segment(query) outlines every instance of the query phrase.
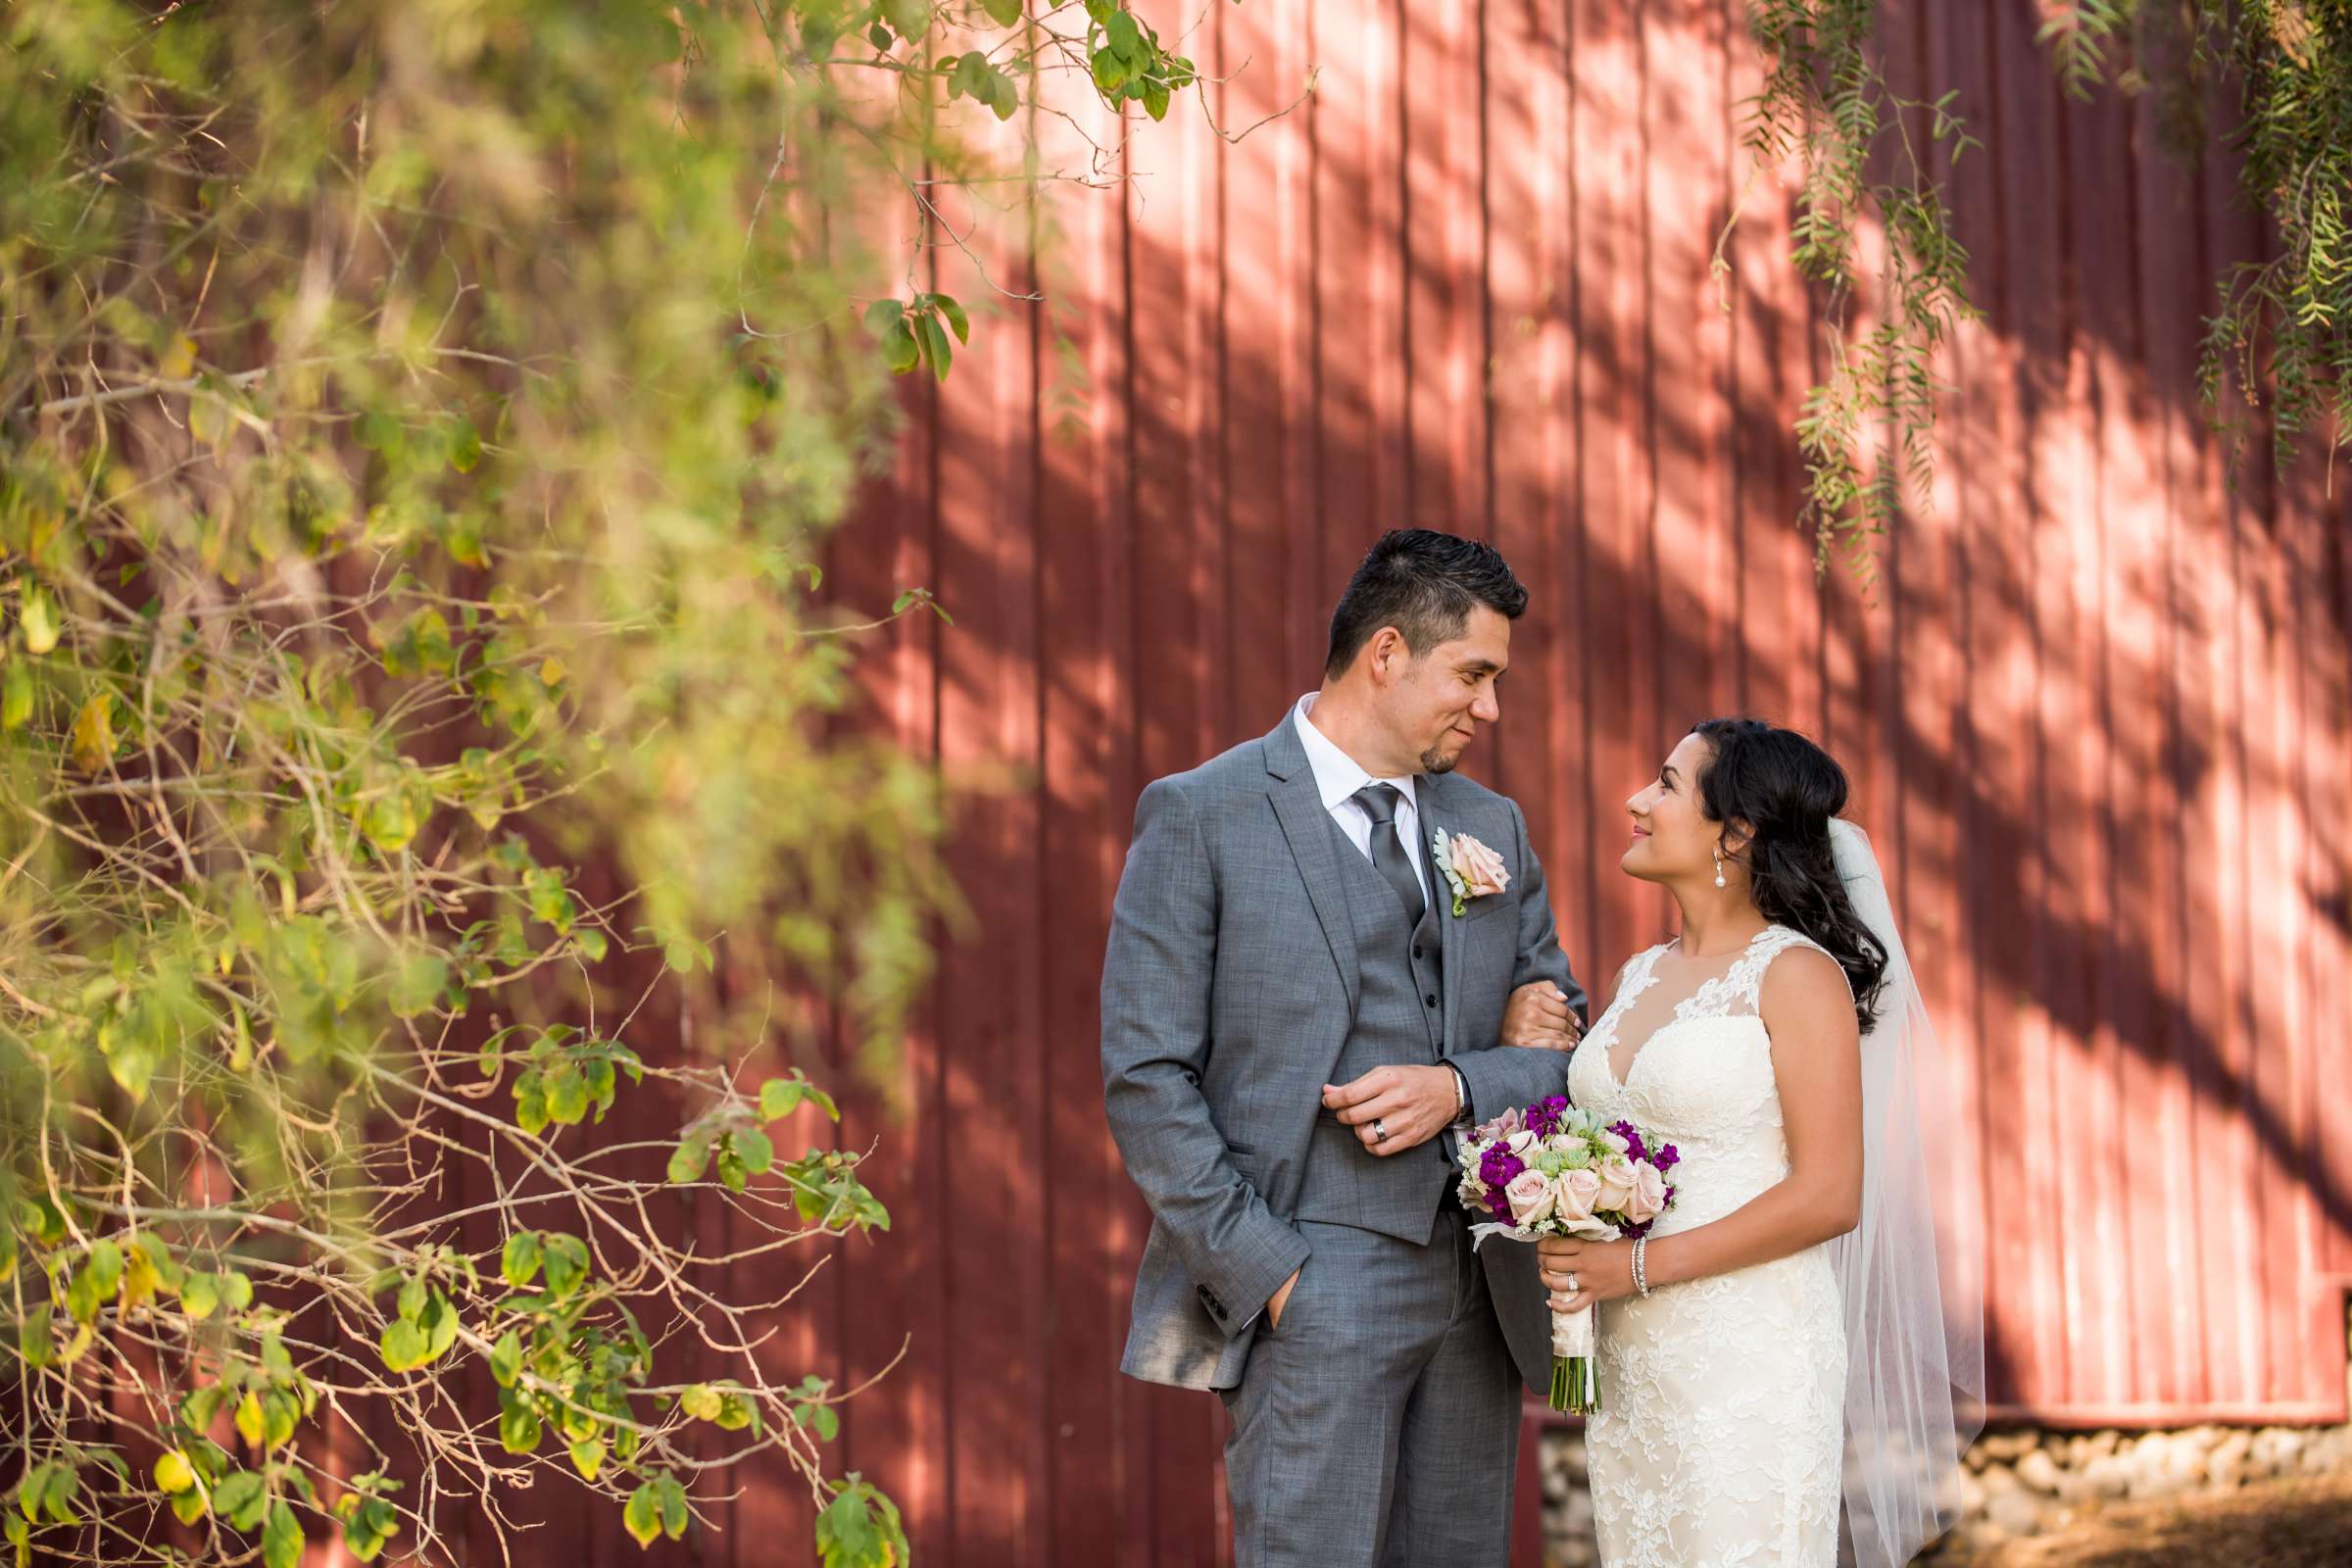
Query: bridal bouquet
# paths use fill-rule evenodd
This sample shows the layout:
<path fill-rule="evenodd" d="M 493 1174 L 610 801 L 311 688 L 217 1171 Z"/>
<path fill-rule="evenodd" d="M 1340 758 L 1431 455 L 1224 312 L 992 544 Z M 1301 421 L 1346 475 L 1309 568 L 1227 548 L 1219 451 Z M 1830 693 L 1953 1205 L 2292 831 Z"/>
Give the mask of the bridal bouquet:
<path fill-rule="evenodd" d="M 1629 1122 L 1605 1123 L 1555 1096 L 1479 1126 L 1459 1144 L 1460 1197 L 1472 1214 L 1492 1213 L 1495 1221 L 1471 1227 L 1478 1244 L 1493 1236 L 1532 1243 L 1546 1236 L 1598 1241 L 1644 1236 L 1675 1196 L 1667 1177 L 1680 1159 L 1674 1145 L 1659 1146 Z M 1592 1364 L 1593 1333 L 1590 1307 L 1553 1315 L 1550 1408 L 1579 1415 L 1600 1409 Z"/>

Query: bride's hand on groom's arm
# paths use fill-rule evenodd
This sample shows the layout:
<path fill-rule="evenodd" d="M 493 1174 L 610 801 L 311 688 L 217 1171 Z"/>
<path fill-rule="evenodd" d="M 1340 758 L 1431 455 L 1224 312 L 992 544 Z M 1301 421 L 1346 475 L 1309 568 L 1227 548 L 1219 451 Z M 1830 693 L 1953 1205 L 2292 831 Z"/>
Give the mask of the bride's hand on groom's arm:
<path fill-rule="evenodd" d="M 1572 1051 L 1582 1035 L 1582 1026 L 1571 1010 L 1566 994 L 1550 980 L 1539 980 L 1520 986 L 1511 994 L 1498 1035 L 1498 1044 L 1506 1047 Z"/>
<path fill-rule="evenodd" d="M 1384 1157 L 1424 1144 L 1454 1120 L 1459 1102 L 1452 1070 L 1446 1066 L 1396 1065 L 1376 1068 L 1348 1084 L 1323 1087 L 1322 1103 L 1352 1130 L 1369 1152 Z"/>

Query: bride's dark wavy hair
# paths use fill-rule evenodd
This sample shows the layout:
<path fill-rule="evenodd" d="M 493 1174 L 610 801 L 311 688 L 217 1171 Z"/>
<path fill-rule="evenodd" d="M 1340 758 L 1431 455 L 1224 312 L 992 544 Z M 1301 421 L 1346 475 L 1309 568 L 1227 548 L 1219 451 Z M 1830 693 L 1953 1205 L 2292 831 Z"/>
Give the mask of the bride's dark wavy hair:
<path fill-rule="evenodd" d="M 1709 819 L 1721 823 L 1744 822 L 1751 831 L 1746 843 L 1730 857 L 1748 870 L 1754 902 L 1766 918 L 1799 932 L 1826 950 L 1843 969 L 1852 989 L 1860 1030 L 1867 1035 L 1875 1023 L 1888 956 L 1855 913 L 1835 863 L 1829 824 L 1846 806 L 1850 786 L 1844 770 L 1825 751 L 1801 734 L 1755 719 L 1714 717 L 1692 727 L 1715 752 L 1699 783 L 1699 800 Z"/>

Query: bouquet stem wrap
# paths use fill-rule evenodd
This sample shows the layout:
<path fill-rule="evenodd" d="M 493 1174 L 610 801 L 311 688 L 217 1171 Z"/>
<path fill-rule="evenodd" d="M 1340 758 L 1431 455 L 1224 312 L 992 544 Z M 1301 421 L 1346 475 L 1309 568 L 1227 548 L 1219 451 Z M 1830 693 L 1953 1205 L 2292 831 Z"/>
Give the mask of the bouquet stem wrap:
<path fill-rule="evenodd" d="M 1596 1413 L 1601 1409 L 1594 1367 L 1595 1336 L 1592 1307 L 1587 1306 L 1571 1312 L 1551 1312 L 1552 1370 L 1548 1404 L 1552 1410 L 1581 1415 Z"/>

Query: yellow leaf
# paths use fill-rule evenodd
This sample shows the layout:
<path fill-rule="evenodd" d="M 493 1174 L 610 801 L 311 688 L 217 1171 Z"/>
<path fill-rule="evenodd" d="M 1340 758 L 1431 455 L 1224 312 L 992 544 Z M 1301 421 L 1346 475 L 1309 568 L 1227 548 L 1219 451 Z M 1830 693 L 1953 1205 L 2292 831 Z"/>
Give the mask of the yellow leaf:
<path fill-rule="evenodd" d="M 27 651 L 36 656 L 45 655 L 55 648 L 61 636 L 61 626 L 47 594 L 36 587 L 28 587 L 24 593 L 20 614 Z"/>
<path fill-rule="evenodd" d="M 195 1476 L 191 1465 L 185 1454 L 179 1449 L 167 1450 L 156 1462 L 154 1472 L 158 1487 L 167 1494 L 176 1494 L 187 1490 L 195 1484 Z"/>
<path fill-rule="evenodd" d="M 173 337 L 159 365 L 160 375 L 169 380 L 184 380 L 193 373 L 197 345 L 193 339 L 183 333 Z"/>
<path fill-rule="evenodd" d="M 544 661 L 539 670 L 539 676 L 544 683 L 551 687 L 558 685 L 564 679 L 567 669 L 560 658 L 551 657 Z"/>
<path fill-rule="evenodd" d="M 79 1326 L 75 1334 L 59 1355 L 60 1364 L 70 1365 L 88 1349 L 94 1339 L 94 1326 L 86 1323 Z"/>
<path fill-rule="evenodd" d="M 86 770 L 95 771 L 106 765 L 114 754 L 115 740 L 112 724 L 112 697 L 110 692 L 100 688 L 87 699 L 76 715 L 72 729 L 72 749 L 74 760 Z"/>
<path fill-rule="evenodd" d="M 217 448 L 224 442 L 230 430 L 230 421 L 214 396 L 200 391 L 191 398 L 188 423 L 191 434 L 201 443 Z"/>
<path fill-rule="evenodd" d="M 121 1289 L 122 1305 L 127 1308 L 139 1305 L 153 1298 L 162 1282 L 160 1273 L 142 1249 L 128 1249 Z"/>
<path fill-rule="evenodd" d="M 257 1396 L 249 1391 L 238 1405 L 234 1415 L 235 1428 L 250 1447 L 261 1448 L 265 1434 L 265 1419 L 261 1404 Z"/>

